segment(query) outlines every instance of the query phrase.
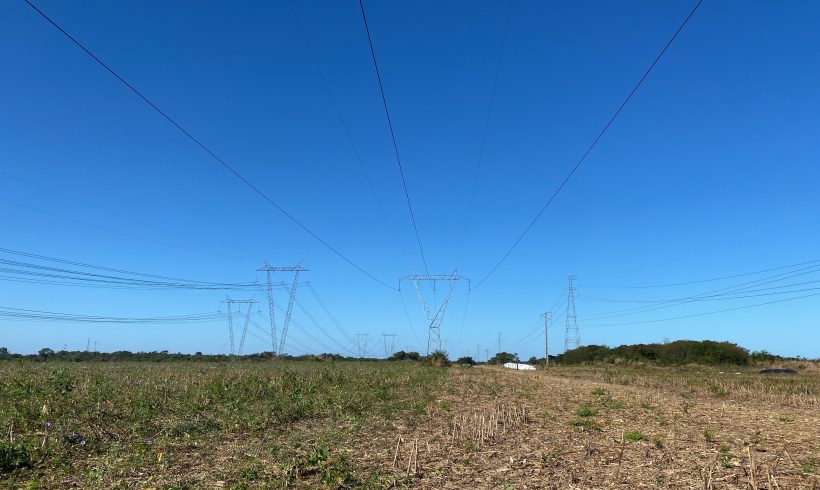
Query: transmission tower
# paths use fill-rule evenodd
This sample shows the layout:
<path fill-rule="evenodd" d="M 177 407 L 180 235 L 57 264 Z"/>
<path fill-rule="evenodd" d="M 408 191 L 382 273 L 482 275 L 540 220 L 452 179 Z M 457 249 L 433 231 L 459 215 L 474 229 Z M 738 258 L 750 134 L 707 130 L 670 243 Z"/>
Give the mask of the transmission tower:
<path fill-rule="evenodd" d="M 389 357 L 395 352 L 395 348 L 396 340 L 398 336 L 395 334 L 382 334 L 384 348 L 385 358 Z"/>
<path fill-rule="evenodd" d="M 580 346 L 580 337 L 574 298 L 575 287 L 574 283 L 576 279 L 574 275 L 568 275 L 567 301 L 565 341 L 565 352 Z"/>
<path fill-rule="evenodd" d="M 367 345 L 369 334 L 365 333 L 357 333 L 356 335 L 357 339 L 357 343 L 359 358 L 365 358 L 367 351 Z"/>
<path fill-rule="evenodd" d="M 422 309 L 424 313 L 428 327 L 428 334 L 427 355 L 436 350 L 441 350 L 442 346 L 441 335 L 441 325 L 446 308 L 453 294 L 456 283 L 460 281 L 465 281 L 469 290 L 470 284 L 470 279 L 457 275 L 455 272 L 448 275 L 433 275 L 429 274 L 421 275 L 411 275 L 399 279 L 399 289 L 401 289 L 401 282 L 406 280 L 413 282 Z M 437 290 L 437 284 L 442 282 L 447 283 L 447 293 L 439 304 L 436 296 Z M 425 299 L 422 284 L 429 283 L 433 298 L 433 303 L 431 306 Z"/>
<path fill-rule="evenodd" d="M 264 266 L 256 270 L 258 272 L 266 272 L 266 289 L 268 300 L 268 307 L 271 338 L 271 345 L 274 356 L 283 354 L 288 328 L 290 321 L 298 283 L 299 274 L 308 270 L 299 266 L 271 266 L 266 262 Z M 275 311 L 275 306 L 273 290 L 274 286 L 289 287 L 289 297 L 278 345 L 277 344 L 277 329 Z M 289 285 L 283 281 L 278 283 L 272 282 L 271 275 L 272 272 L 289 273 L 293 274 L 292 281 Z"/>
<path fill-rule="evenodd" d="M 253 305 L 258 304 L 258 300 L 252 299 L 238 300 L 227 297 L 221 303 L 226 305 L 227 311 L 229 337 L 230 351 L 230 355 L 242 355 Z M 238 352 L 235 352 L 234 327 L 233 324 L 233 304 L 244 304 L 248 305 L 244 321 Z M 240 307 L 240 314 L 241 312 L 241 305 Z"/>

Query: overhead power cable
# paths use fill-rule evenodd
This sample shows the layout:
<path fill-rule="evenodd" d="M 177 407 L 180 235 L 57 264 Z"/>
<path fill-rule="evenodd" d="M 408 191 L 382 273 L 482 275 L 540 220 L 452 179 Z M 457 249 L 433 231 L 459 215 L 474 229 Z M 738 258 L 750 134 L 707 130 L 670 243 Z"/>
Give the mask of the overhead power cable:
<path fill-rule="evenodd" d="M 195 323 L 220 319 L 220 315 L 216 313 L 208 313 L 160 317 L 114 317 L 95 315 L 74 314 L 6 307 L 0 307 L 0 317 L 16 319 L 51 321 L 88 323 L 140 324 L 163 324 L 186 323 Z"/>
<path fill-rule="evenodd" d="M 239 289 L 248 288 L 255 289 L 260 286 L 255 283 L 235 283 L 217 282 L 183 279 L 175 277 L 138 272 L 122 269 L 91 264 L 0 247 L 0 253 L 24 257 L 31 259 L 68 265 L 90 269 L 153 279 L 149 281 L 131 278 L 90 273 L 86 271 L 72 270 L 32 263 L 5 259 L 0 259 L 0 264 L 3 264 L 69 274 L 94 277 L 102 279 L 117 281 L 134 285 L 167 286 L 185 286 L 192 289 L 197 287 L 209 289 Z"/>
<path fill-rule="evenodd" d="M 712 311 L 687 315 L 642 321 L 620 323 L 591 325 L 585 324 L 585 327 L 597 328 L 598 327 L 609 327 L 624 326 L 641 325 L 675 320 L 692 318 L 746 309 L 768 305 L 792 301 L 813 297 L 820 296 L 820 293 L 811 293 L 811 294 L 759 303 Z"/>
<path fill-rule="evenodd" d="M 390 134 L 396 159 L 400 173 L 404 191 L 414 230 L 419 250 L 426 273 L 429 274 L 429 271 L 418 229 L 414 211 L 410 197 L 404 170 L 401 159 L 384 89 L 381 75 L 373 43 L 371 33 L 367 21 L 363 0 L 359 0 L 360 7 L 362 18 L 367 36 L 373 63 L 377 79 Z"/>
<path fill-rule="evenodd" d="M 410 263 L 399 240 L 394 228 L 388 216 L 385 208 L 366 167 L 356 144 L 327 79 L 316 54 L 299 17 L 298 13 L 291 0 L 287 0 L 293 14 L 299 31 L 301 35 L 321 81 L 324 87 L 335 113 L 361 171 L 374 198 L 396 245 L 401 255 L 410 268 Z"/>
<path fill-rule="evenodd" d="M 735 274 L 724 276 L 674 283 L 642 285 L 625 286 L 585 285 L 586 288 L 605 289 L 646 289 L 665 288 L 712 282 L 735 278 L 760 274 L 768 272 L 796 267 L 808 264 L 820 263 L 820 259 L 815 259 L 794 264 Z"/>
<path fill-rule="evenodd" d="M 28 5 L 72 42 L 159 114 L 197 146 L 207 153 L 214 160 L 295 224 L 340 258 L 359 271 L 378 283 L 391 289 L 397 289 L 380 279 L 349 258 L 322 238 L 245 177 L 186 129 L 166 112 L 159 107 L 127 80 L 121 76 L 83 44 L 65 30 L 29 0 L 24 0 Z"/>
<path fill-rule="evenodd" d="M 468 205 L 457 261 L 457 269 L 460 262 L 466 241 L 467 231 L 471 220 L 478 180 L 479 178 L 481 165 L 484 157 L 489 126 L 497 90 L 508 33 L 513 1 L 509 0 L 507 8 L 505 23 L 494 76 L 480 143 L 478 158 L 476 164 Z"/>
<path fill-rule="evenodd" d="M 584 152 L 570 171 L 560 183 L 545 203 L 499 260 L 481 280 L 477 283 L 476 287 L 481 286 L 500 266 L 515 249 L 536 223 L 566 185 L 614 122 L 660 60 L 699 8 L 703 0 L 698 1 L 640 78 L 617 109 Z"/>
<path fill-rule="evenodd" d="M 161 232 L 175 235 L 213 247 L 222 247 L 221 245 L 188 235 L 172 229 L 157 225 L 154 221 L 136 218 L 77 197 L 51 188 L 0 169 L 0 174 L 4 176 L 40 190 L 80 204 L 89 208 L 109 214 L 118 218 L 134 222 L 147 227 L 153 228 Z M 145 238 L 134 235 L 129 235 L 137 238 L 177 248 L 181 248 L 199 253 L 258 262 L 258 257 L 252 257 L 245 255 L 240 255 L 210 251 L 202 249 L 195 249 L 178 245 Z M 10 201 L 5 201 L 12 204 L 61 218 L 119 234 L 126 235 L 122 232 L 54 213 Z"/>
<path fill-rule="evenodd" d="M 645 306 L 640 306 L 595 314 L 585 318 L 585 320 L 597 320 L 609 318 L 634 315 L 700 301 L 710 301 L 718 299 L 737 299 L 730 296 L 740 293 L 753 293 L 777 288 L 759 288 L 762 286 L 814 273 L 820 272 L 820 266 L 810 266 L 801 268 L 718 289 L 708 291 L 686 297 L 666 300 L 660 300 L 656 303 Z M 814 283 L 815 281 L 785 285 L 778 288 L 791 287 Z"/>

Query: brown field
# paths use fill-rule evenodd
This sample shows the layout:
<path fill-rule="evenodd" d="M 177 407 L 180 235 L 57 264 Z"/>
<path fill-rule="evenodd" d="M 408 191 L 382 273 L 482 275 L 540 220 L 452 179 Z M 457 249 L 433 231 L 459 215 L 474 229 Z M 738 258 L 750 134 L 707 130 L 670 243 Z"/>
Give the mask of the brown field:
<path fill-rule="evenodd" d="M 526 489 L 545 488 L 820 489 L 820 376 L 815 365 L 806 364 L 799 376 L 762 376 L 750 371 L 699 368 L 567 367 L 531 372 L 503 370 L 495 367 L 439 368 L 412 363 L 272 363 L 229 363 L 216 366 L 181 364 L 0 364 L 0 420 L 7 436 L 0 449 L 27 446 L 28 464 L 0 471 L 0 483 L 9 488 L 470 488 Z"/>

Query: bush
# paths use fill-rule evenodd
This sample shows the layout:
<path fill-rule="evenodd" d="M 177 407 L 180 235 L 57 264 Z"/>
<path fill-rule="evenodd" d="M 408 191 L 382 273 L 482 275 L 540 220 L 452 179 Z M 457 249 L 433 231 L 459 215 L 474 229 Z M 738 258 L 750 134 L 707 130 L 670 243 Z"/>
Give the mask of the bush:
<path fill-rule="evenodd" d="M 445 351 L 441 350 L 436 350 L 427 356 L 426 360 L 432 365 L 436 366 L 445 367 L 451 364 L 449 360 L 448 355 Z"/>
<path fill-rule="evenodd" d="M 623 345 L 613 348 L 600 345 L 589 345 L 568 351 L 561 356 L 560 361 L 565 364 L 600 363 L 612 363 L 619 359 L 635 362 L 645 362 L 663 365 L 682 365 L 692 363 L 711 365 L 748 365 L 751 357 L 748 350 L 729 342 L 679 340 L 662 344 L 647 344 Z"/>
<path fill-rule="evenodd" d="M 30 466 L 30 457 L 26 448 L 20 443 L 0 442 L 0 472 L 9 472 Z"/>
<path fill-rule="evenodd" d="M 463 356 L 465 357 L 460 357 L 456 362 L 456 364 L 461 365 L 467 365 L 471 366 L 476 364 L 475 360 L 472 357 L 468 356 Z"/>

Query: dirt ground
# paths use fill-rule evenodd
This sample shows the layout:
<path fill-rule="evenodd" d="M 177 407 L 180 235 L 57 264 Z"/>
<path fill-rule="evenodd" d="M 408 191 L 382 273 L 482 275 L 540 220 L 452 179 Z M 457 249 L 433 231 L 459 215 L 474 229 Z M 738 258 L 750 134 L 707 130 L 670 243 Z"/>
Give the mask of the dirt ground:
<path fill-rule="evenodd" d="M 729 392 L 707 393 L 677 389 L 682 383 L 669 382 L 670 389 L 606 383 L 590 375 L 588 379 L 548 371 L 528 372 L 486 368 L 452 369 L 451 391 L 429 410 L 427 421 L 414 429 L 396 426 L 392 438 L 388 430 L 352 450 L 358 460 L 386 465 L 391 474 L 409 476 L 403 483 L 414 488 L 491 488 L 516 489 L 558 488 L 765 489 L 820 489 L 820 410 L 812 396 L 801 408 L 793 399 L 758 401 Z M 714 376 L 731 376 L 717 371 Z"/>

